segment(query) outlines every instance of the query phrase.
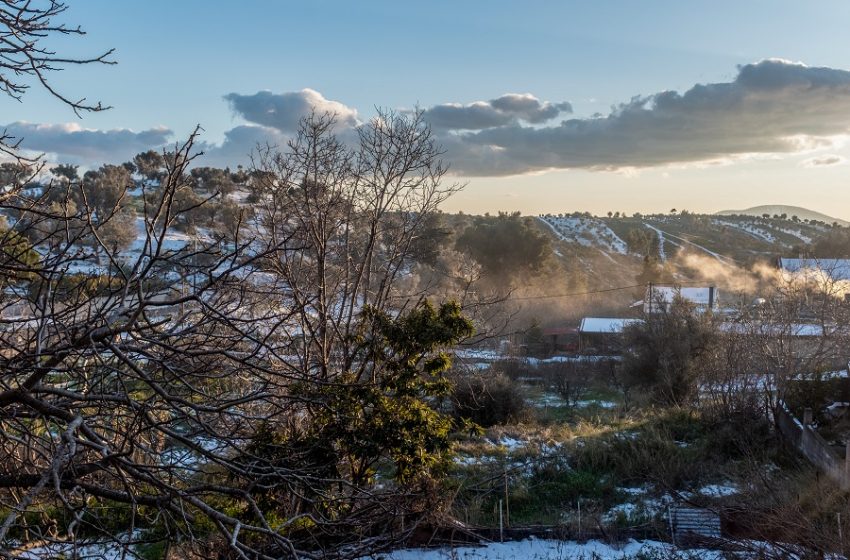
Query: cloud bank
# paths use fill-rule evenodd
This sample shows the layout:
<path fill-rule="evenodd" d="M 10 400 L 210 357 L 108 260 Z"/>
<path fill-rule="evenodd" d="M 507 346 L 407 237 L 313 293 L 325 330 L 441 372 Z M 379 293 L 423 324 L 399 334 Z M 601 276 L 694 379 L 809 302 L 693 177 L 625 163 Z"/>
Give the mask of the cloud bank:
<path fill-rule="evenodd" d="M 138 132 L 127 129 L 97 130 L 82 128 L 78 123 L 50 124 L 39 124 L 24 122 L 13 122 L 3 127 L 7 133 L 21 140 L 21 148 L 30 152 L 47 153 L 59 161 L 70 163 L 118 163 L 130 160 L 137 153 L 166 145 L 173 134 L 169 128 L 157 127 Z"/>
<path fill-rule="evenodd" d="M 597 118 L 573 118 L 549 127 L 524 126 L 520 123 L 489 127 L 482 130 L 443 135 L 443 139 L 455 172 L 475 176 L 510 175 L 569 168 L 604 169 L 637 168 L 713 160 L 752 154 L 789 153 L 832 145 L 830 137 L 850 133 L 850 72 L 831 68 L 816 68 L 777 59 L 772 59 L 739 67 L 737 77 L 731 82 L 696 85 L 684 93 L 669 91 L 637 97 L 612 109 L 609 115 Z"/>
<path fill-rule="evenodd" d="M 613 107 L 608 115 L 566 118 L 573 112 L 570 103 L 542 101 L 533 95 L 512 93 L 468 104 L 442 103 L 423 109 L 423 116 L 444 148 L 453 173 L 470 176 L 506 176 L 560 169 L 625 170 L 657 166 L 725 161 L 757 154 L 785 154 L 834 148 L 837 138 L 850 134 L 850 71 L 810 66 L 776 59 L 740 66 L 733 81 L 695 85 L 683 93 L 667 91 L 637 97 Z M 205 165 L 233 166 L 246 163 L 257 144 L 282 146 L 296 132 L 300 119 L 313 113 L 334 113 L 338 131 L 346 140 L 356 139 L 354 131 L 361 123 L 357 110 L 311 89 L 291 92 L 228 93 L 224 97 L 230 108 L 244 123 L 227 131 L 221 144 L 203 144 Z M 57 160 L 79 163 L 123 162 L 142 150 L 165 147 L 173 132 L 163 127 L 136 132 L 125 129 L 91 131 L 75 124 L 43 125 L 19 122 L 8 125 L 10 134 L 25 138 L 24 148 L 55 154 Z M 803 167 L 822 167 L 844 163 L 844 157 L 829 153 L 813 154 L 799 165 Z"/>

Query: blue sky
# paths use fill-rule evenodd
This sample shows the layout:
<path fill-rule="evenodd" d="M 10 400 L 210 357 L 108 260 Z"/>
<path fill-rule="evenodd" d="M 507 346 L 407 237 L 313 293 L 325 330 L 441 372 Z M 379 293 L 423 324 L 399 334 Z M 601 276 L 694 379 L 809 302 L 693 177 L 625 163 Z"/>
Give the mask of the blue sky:
<path fill-rule="evenodd" d="M 18 126 L 36 149 L 51 152 L 56 160 L 110 159 L 141 146 L 177 140 L 201 123 L 215 164 L 249 150 L 260 129 L 281 140 L 289 132 L 247 117 L 258 92 L 269 90 L 283 112 L 297 103 L 332 100 L 361 120 L 373 115 L 373 107 L 409 108 L 417 104 L 426 109 L 483 102 L 478 108 L 512 121 L 496 129 L 444 130 L 449 159 L 468 186 L 445 209 L 475 212 L 518 209 L 528 213 L 581 210 L 664 211 L 674 208 L 709 211 L 767 203 L 796 204 L 850 218 L 850 194 L 845 194 L 846 158 L 843 71 L 850 70 L 850 4 L 843 2 L 330 2 L 247 1 L 235 3 L 189 0 L 183 2 L 71 0 L 65 20 L 83 25 L 89 34 L 83 39 L 57 41 L 56 48 L 83 55 L 115 46 L 117 66 L 68 69 L 53 80 L 69 96 L 87 96 L 115 106 L 112 110 L 80 119 L 34 87 L 21 104 L 0 97 L 0 123 L 75 124 L 52 129 L 47 140 L 27 127 Z M 555 131 L 562 120 L 573 119 L 575 127 L 600 126 L 589 118 L 595 113 L 610 117 L 611 107 L 670 90 L 683 94 L 698 84 L 736 84 L 740 67 L 773 57 L 826 69 L 823 95 L 797 98 L 776 94 L 771 109 L 752 122 L 746 116 L 704 115 L 695 121 L 708 130 L 717 121 L 719 137 L 688 145 L 690 136 L 654 145 L 659 119 L 648 121 L 645 133 L 630 128 L 624 141 L 620 120 L 590 136 Z M 569 103 L 573 112 L 558 110 L 550 121 L 531 122 L 522 114 L 486 104 L 508 93 L 530 94 L 542 106 Z M 63 147 L 81 141 L 67 134 L 80 128 L 104 131 L 129 128 L 122 135 L 105 133 L 85 151 Z M 794 148 L 776 142 L 780 130 L 829 142 L 801 142 Z M 751 131 L 783 122 L 791 111 L 798 120 L 754 138 Z M 635 144 L 647 145 L 628 158 L 614 157 Z M 500 153 L 481 156 L 481 147 L 499 144 Z M 230 146 L 214 155 L 229 131 L 233 131 Z M 742 146 L 730 154 L 720 153 L 725 143 Z M 736 107 L 734 111 L 762 110 L 752 104 Z M 307 87 L 316 94 L 297 96 Z M 656 163 L 635 165 L 635 158 Z M 789 64 L 777 70 L 795 72 Z M 837 86 L 842 97 L 834 104 Z"/>

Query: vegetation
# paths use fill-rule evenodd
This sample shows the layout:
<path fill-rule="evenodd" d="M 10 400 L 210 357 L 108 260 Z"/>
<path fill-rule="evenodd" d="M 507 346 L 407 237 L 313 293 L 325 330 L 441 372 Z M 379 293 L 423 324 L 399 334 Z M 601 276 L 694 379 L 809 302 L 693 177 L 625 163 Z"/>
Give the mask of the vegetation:
<path fill-rule="evenodd" d="M 575 232 L 565 232 L 514 212 L 472 217 L 442 215 L 439 205 L 461 187 L 446 183 L 442 153 L 421 113 L 381 112 L 348 139 L 336 135 L 334 115 L 315 114 L 303 120 L 287 149 L 261 148 L 251 169 L 205 167 L 195 153 L 196 133 L 172 151 L 143 151 L 120 165 L 107 164 L 84 171 L 63 163 L 45 173 L 44 161 L 22 157 L 13 138 L 1 134 L 0 199 L 0 556 L 22 554 L 29 546 L 111 542 L 146 558 L 358 558 L 403 543 L 419 530 L 484 526 L 547 525 L 573 537 L 667 536 L 666 508 L 679 502 L 722 511 L 729 534 L 823 555 L 842 552 L 850 518 L 846 492 L 824 481 L 780 437 L 770 420 L 778 405 L 813 409 L 822 437 L 845 446 L 850 425 L 831 404 L 843 389 L 831 372 L 846 359 L 850 321 L 845 282 L 823 274 L 792 280 L 765 271 L 762 263 L 778 249 L 825 258 L 849 257 L 850 229 L 784 213 L 714 217 L 683 210 L 648 216 L 609 211 L 606 218 L 574 213 Z M 83 33 L 55 22 L 65 4 L 4 0 L 0 12 L 0 92 L 19 100 L 34 82 L 77 113 L 105 110 L 101 104 L 75 101 L 51 87 L 50 73 L 71 65 L 110 63 L 110 51 L 91 58 L 60 57 L 45 46 L 58 36 Z M 590 309 L 630 313 L 644 283 L 684 279 L 722 283 L 750 300 L 726 320 L 680 299 L 626 329 L 616 356 L 578 355 L 551 341 L 547 327 Z M 481 362 L 453 365 L 451 352 L 472 338 L 478 326 Z"/>
<path fill-rule="evenodd" d="M 530 276 L 541 274 L 550 261 L 552 252 L 549 238 L 537 229 L 532 218 L 523 217 L 518 213 L 500 213 L 496 216 L 475 217 L 472 224 L 458 237 L 456 244 L 457 249 L 469 255 L 481 264 L 486 277 L 498 285 L 509 286 L 522 276 Z"/>
<path fill-rule="evenodd" d="M 493 377 L 483 375 L 475 376 L 462 375 L 455 380 L 455 386 L 452 396 L 452 403 L 455 415 L 459 418 L 484 427 L 489 427 L 499 424 L 515 422 L 521 419 L 526 409 L 526 405 L 522 395 L 516 384 L 507 377 L 501 375 Z"/>
<path fill-rule="evenodd" d="M 191 173 L 193 138 L 174 153 L 140 155 L 132 165 L 103 167 L 80 177 L 68 166 L 36 189 L 20 189 L 2 200 L 2 210 L 16 219 L 5 235 L 18 241 L 4 247 L 0 278 L 15 289 L 3 292 L 4 307 L 25 309 L 24 317 L 4 321 L 0 336 L 0 438 L 7 457 L 0 471 L 0 499 L 4 506 L 0 541 L 25 533 L 33 540 L 73 539 L 75 534 L 117 540 L 122 536 L 107 519 L 132 519 L 123 530 L 142 529 L 165 540 L 165 546 L 147 546 L 146 554 L 165 553 L 172 544 L 198 553 L 215 542 L 225 543 L 233 555 L 280 556 L 331 548 L 355 557 L 402 538 L 434 509 L 434 478 L 443 471 L 450 448 L 451 418 L 435 407 L 451 388 L 444 374 L 451 362 L 443 351 L 473 333 L 458 304 L 406 296 L 396 278 L 423 254 L 418 231 L 432 231 L 437 205 L 456 188 L 443 186 L 439 151 L 419 116 L 386 115 L 361 129 L 361 151 L 353 153 L 333 136 L 333 119 L 322 115 L 303 122 L 300 136 L 287 153 L 263 152 L 257 173 L 237 175 L 205 168 Z M 210 205 L 238 181 L 256 197 L 254 219 L 209 234 L 189 232 Z M 381 192 L 378 198 L 365 195 L 364 185 Z M 134 195 L 144 198 L 140 206 L 127 203 Z"/>
<path fill-rule="evenodd" d="M 624 358 L 623 369 L 628 383 L 647 389 L 660 401 L 672 404 L 685 405 L 693 403 L 696 397 L 700 380 L 704 378 L 706 373 L 703 369 L 709 361 L 704 358 L 715 352 L 718 339 L 713 317 L 709 314 L 697 314 L 693 305 L 681 298 L 676 298 L 668 309 L 645 316 L 643 321 L 625 328 L 624 344 L 629 350 Z"/>

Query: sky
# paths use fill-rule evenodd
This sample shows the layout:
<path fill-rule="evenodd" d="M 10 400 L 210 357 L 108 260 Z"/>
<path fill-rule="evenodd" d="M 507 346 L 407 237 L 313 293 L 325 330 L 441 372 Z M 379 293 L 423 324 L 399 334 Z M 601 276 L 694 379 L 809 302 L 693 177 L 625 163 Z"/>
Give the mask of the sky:
<path fill-rule="evenodd" d="M 55 161 L 84 165 L 124 161 L 143 150 L 172 145 L 201 125 L 205 165 L 244 165 L 257 142 L 285 143 L 299 118 L 315 109 L 335 112 L 341 132 L 374 117 L 376 107 L 400 110 L 422 109 L 452 168 L 447 180 L 465 183 L 465 189 L 444 204 L 445 211 L 475 213 L 518 210 L 530 214 L 580 211 L 665 212 L 673 208 L 709 212 L 767 204 L 791 204 L 850 220 L 850 193 L 845 180 L 850 170 L 850 46 L 850 4 L 844 1 L 656 2 L 457 1 L 405 2 L 316 0 L 304 2 L 246 0 L 242 2 L 70 0 L 62 21 L 85 28 L 86 37 L 54 40 L 49 46 L 66 55 L 88 56 L 114 47 L 117 65 L 73 67 L 51 76 L 54 86 L 69 96 L 101 101 L 112 109 L 80 118 L 34 85 L 20 103 L 0 95 L 0 125 L 24 140 L 22 145 Z"/>

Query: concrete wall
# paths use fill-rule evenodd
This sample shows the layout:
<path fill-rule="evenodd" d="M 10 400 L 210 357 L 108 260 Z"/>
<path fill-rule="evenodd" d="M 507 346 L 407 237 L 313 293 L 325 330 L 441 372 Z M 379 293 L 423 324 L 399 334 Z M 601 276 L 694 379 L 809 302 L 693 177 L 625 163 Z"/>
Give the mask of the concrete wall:
<path fill-rule="evenodd" d="M 777 408 L 775 418 L 778 427 L 783 436 L 803 454 L 810 462 L 845 489 L 850 489 L 850 472 L 848 463 L 846 459 L 838 456 L 822 437 L 809 426 L 805 425 L 790 412 L 784 403 L 780 403 Z"/>

